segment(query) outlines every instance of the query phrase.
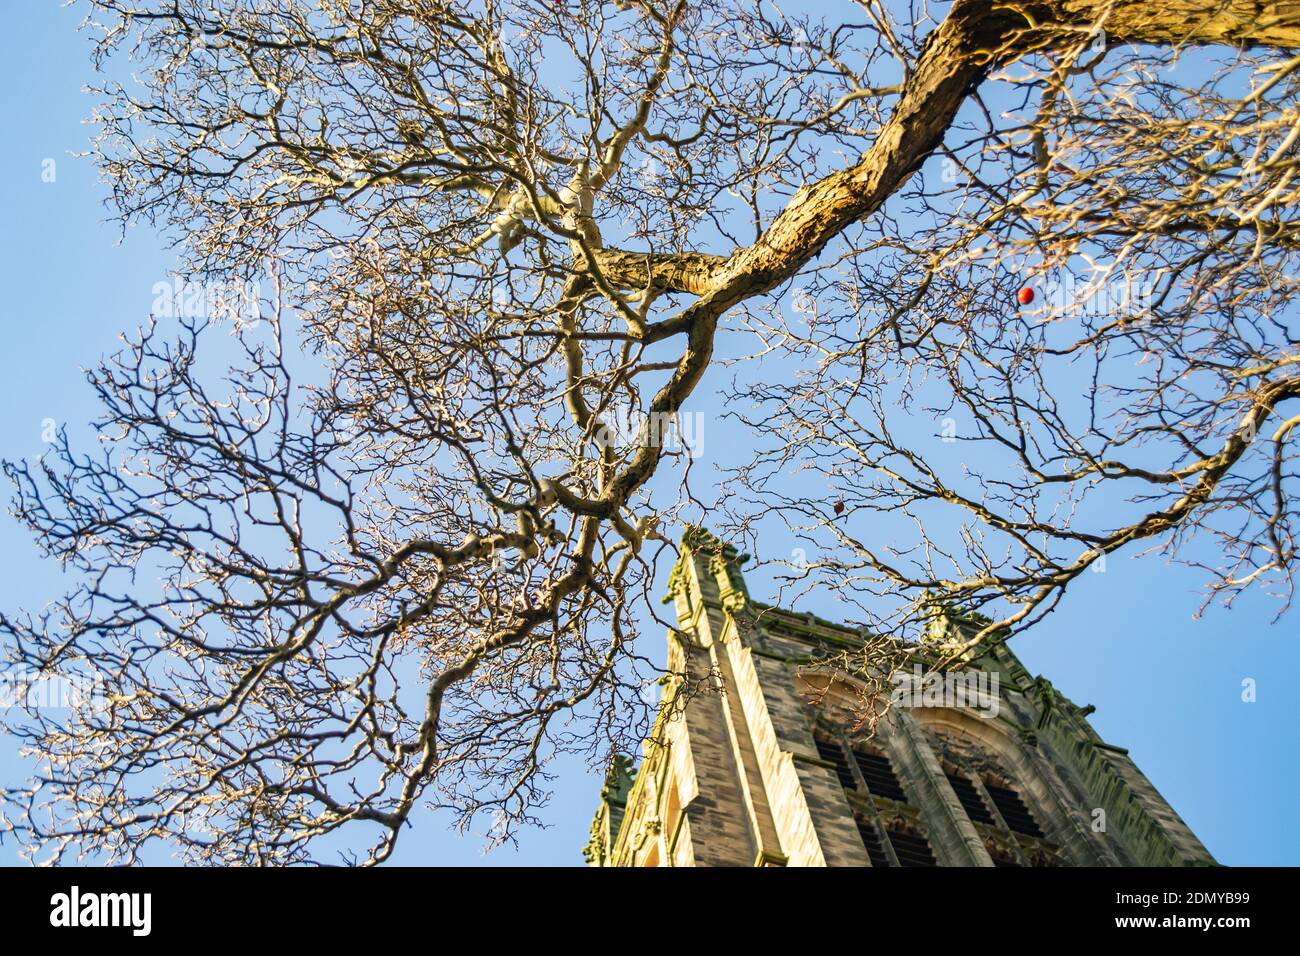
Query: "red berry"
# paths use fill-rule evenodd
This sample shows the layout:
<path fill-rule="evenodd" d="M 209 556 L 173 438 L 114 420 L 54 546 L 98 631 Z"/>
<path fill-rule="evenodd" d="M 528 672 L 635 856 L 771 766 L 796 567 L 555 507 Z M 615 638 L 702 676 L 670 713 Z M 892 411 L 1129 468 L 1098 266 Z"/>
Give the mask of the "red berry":
<path fill-rule="evenodd" d="M 1018 292 L 1017 297 L 1020 304 L 1025 305 L 1032 303 L 1035 297 L 1035 292 L 1030 286 L 1024 286 Z"/>

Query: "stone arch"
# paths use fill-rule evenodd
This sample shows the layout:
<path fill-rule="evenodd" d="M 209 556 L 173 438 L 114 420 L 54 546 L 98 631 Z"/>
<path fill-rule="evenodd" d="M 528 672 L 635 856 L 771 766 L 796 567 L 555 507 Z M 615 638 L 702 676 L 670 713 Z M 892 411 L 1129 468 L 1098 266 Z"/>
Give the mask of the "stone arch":
<path fill-rule="evenodd" d="M 920 774 L 930 773 L 932 786 L 943 787 L 943 746 L 936 736 L 945 735 L 990 758 L 980 778 L 999 780 L 1019 797 L 1044 835 L 1034 846 L 1050 848 L 1036 862 L 1070 865 L 1117 865 L 1116 849 L 1088 831 L 1091 821 L 1080 816 L 1080 809 L 1088 805 L 1078 782 L 1061 776 L 1067 772 L 1058 759 L 1013 722 L 1016 713 L 1004 694 L 1001 717 L 982 716 L 977 710 L 943 706 L 891 707 L 880 722 L 879 733 L 870 741 L 866 730 L 855 733 L 850 729 L 857 721 L 861 695 L 851 678 L 815 667 L 799 671 L 795 681 L 808 706 L 810 732 L 822 721 L 847 729 L 851 743 L 857 738 L 891 753 L 900 772 L 921 780 Z M 990 828 L 962 837 L 943 810 L 930 805 L 925 814 L 933 833 L 963 840 L 985 839 Z M 1005 857 L 1016 838 L 1008 836 L 984 845 L 985 860 Z M 927 753 L 930 770 L 905 758 L 910 733 Z M 956 860 L 965 852 L 948 844 L 949 855 Z M 991 795 L 979 797 L 988 806 Z M 1032 853 L 1024 855 L 1033 863 Z"/>
<path fill-rule="evenodd" d="M 930 734 L 948 738 L 959 746 L 964 743 L 993 762 L 985 770 L 1002 776 L 1008 782 L 1023 781 L 1027 783 L 1040 775 L 1025 750 L 1017 732 L 1001 721 L 983 718 L 958 709 L 925 707 L 912 709 L 911 714 L 921 728 Z"/>
<path fill-rule="evenodd" d="M 928 737 L 941 765 L 955 756 L 968 758 L 955 762 L 978 774 L 986 788 L 992 782 L 1018 794 L 1043 834 L 1046 842 L 1059 848 L 1059 864 L 1094 865 L 1103 861 L 1084 829 L 1084 825 L 1069 808 L 1079 801 L 1070 799 L 1064 784 L 1053 771 L 1052 762 L 1033 750 L 1016 728 L 999 719 L 986 719 L 967 711 L 949 708 L 917 708 L 909 712 Z M 1050 854 L 1041 854 L 1031 861 L 1040 865 L 1055 858 Z M 991 857 L 1004 846 L 988 847 Z M 968 749 L 966 756 L 960 752 L 963 746 Z"/>

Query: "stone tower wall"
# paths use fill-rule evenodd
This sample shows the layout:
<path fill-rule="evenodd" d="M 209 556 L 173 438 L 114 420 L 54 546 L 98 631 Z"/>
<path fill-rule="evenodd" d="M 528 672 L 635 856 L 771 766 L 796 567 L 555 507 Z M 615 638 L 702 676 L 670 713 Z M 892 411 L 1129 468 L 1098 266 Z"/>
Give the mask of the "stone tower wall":
<path fill-rule="evenodd" d="M 853 629 L 755 603 L 749 597 L 734 549 L 695 529 L 683 538 L 682 555 L 671 576 L 668 600 L 674 601 L 679 626 L 671 635 L 666 700 L 634 781 L 611 782 L 596 818 L 587 857 L 594 865 L 759 866 L 871 866 L 863 831 L 891 834 L 874 851 L 877 866 L 908 859 L 908 840 L 919 838 L 939 865 L 1155 865 L 1213 865 L 1213 858 L 1123 751 L 1100 740 L 1081 710 L 1041 679 L 1033 680 L 1006 646 L 974 664 L 998 685 L 996 708 L 891 707 L 872 735 L 854 731 L 856 688 L 807 664 L 815 649 L 853 646 L 862 636 Z M 859 752 L 888 763 L 905 793 L 896 801 L 867 780 Z M 1042 835 L 1029 837 L 1014 805 L 1004 813 L 994 799 L 994 788 L 1015 792 Z M 988 821 L 973 821 L 947 774 L 961 776 L 988 812 Z"/>

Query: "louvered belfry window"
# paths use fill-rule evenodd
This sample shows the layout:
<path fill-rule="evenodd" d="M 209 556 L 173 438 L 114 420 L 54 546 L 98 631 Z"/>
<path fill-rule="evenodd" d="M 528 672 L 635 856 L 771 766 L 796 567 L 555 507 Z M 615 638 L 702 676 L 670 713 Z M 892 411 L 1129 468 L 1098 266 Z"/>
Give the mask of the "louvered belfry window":
<path fill-rule="evenodd" d="M 1016 790 L 985 781 L 985 788 L 1008 827 L 1015 832 L 1034 838 L 1042 838 L 1044 834 Z"/>
<path fill-rule="evenodd" d="M 1051 843 L 1022 795 L 1023 791 L 993 754 L 969 741 L 959 744 L 935 738 L 934 745 L 941 758 L 945 776 L 966 815 L 980 833 L 994 865 L 1000 867 L 1058 865 L 1063 859 L 1060 848 Z"/>
<path fill-rule="evenodd" d="M 908 805 L 907 797 L 886 755 L 863 748 L 847 748 L 828 733 L 817 733 L 815 741 L 819 756 L 834 766 L 839 782 L 849 796 L 859 834 L 873 866 L 934 867 L 937 862 L 927 839 L 919 827 L 898 823 L 894 817 L 898 809 L 897 804 Z M 887 825 L 881 822 L 886 815 L 895 821 Z M 862 781 L 854 773 L 855 766 Z"/>
<path fill-rule="evenodd" d="M 879 831 L 874 823 L 864 820 L 859 816 L 855 816 L 857 827 L 873 867 L 887 867 L 892 865 L 891 861 L 887 854 Z"/>
<path fill-rule="evenodd" d="M 968 817 L 975 822 L 994 826 L 995 821 L 969 777 L 959 771 L 948 771 L 946 776 Z"/>
<path fill-rule="evenodd" d="M 907 803 L 906 797 L 893 771 L 889 759 L 883 756 L 856 749 L 853 752 L 857 764 L 872 794 Z"/>
<path fill-rule="evenodd" d="M 937 864 L 927 840 L 920 834 L 892 826 L 886 831 L 898 857 L 901 867 L 935 867 Z"/>
<path fill-rule="evenodd" d="M 834 764 L 840 784 L 847 790 L 852 790 L 856 788 L 856 780 L 853 776 L 843 749 L 838 742 L 817 737 L 815 741 L 819 755 L 822 759 Z"/>

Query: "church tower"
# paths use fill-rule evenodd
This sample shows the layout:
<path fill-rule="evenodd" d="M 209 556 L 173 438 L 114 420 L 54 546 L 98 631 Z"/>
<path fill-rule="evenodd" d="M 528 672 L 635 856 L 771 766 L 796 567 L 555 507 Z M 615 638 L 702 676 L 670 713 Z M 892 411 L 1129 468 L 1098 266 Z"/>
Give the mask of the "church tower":
<path fill-rule="evenodd" d="M 758 603 L 749 597 L 735 550 L 699 528 L 686 532 L 665 600 L 675 601 L 678 628 L 670 633 L 669 671 L 674 674 L 637 771 L 622 757 L 612 765 L 584 856 L 596 866 L 1160 866 L 1215 865 L 1211 855 L 1120 747 L 1103 742 L 1085 719 L 1092 708 L 1073 705 L 1042 678 L 1033 678 L 1004 645 L 955 673 L 923 672 L 919 664 L 902 700 L 890 706 L 872 734 L 856 728 L 861 698 L 851 683 L 807 663 L 840 649 L 862 649 L 867 638 L 862 631 Z M 703 684 L 713 691 L 681 695 L 681 687 Z"/>

